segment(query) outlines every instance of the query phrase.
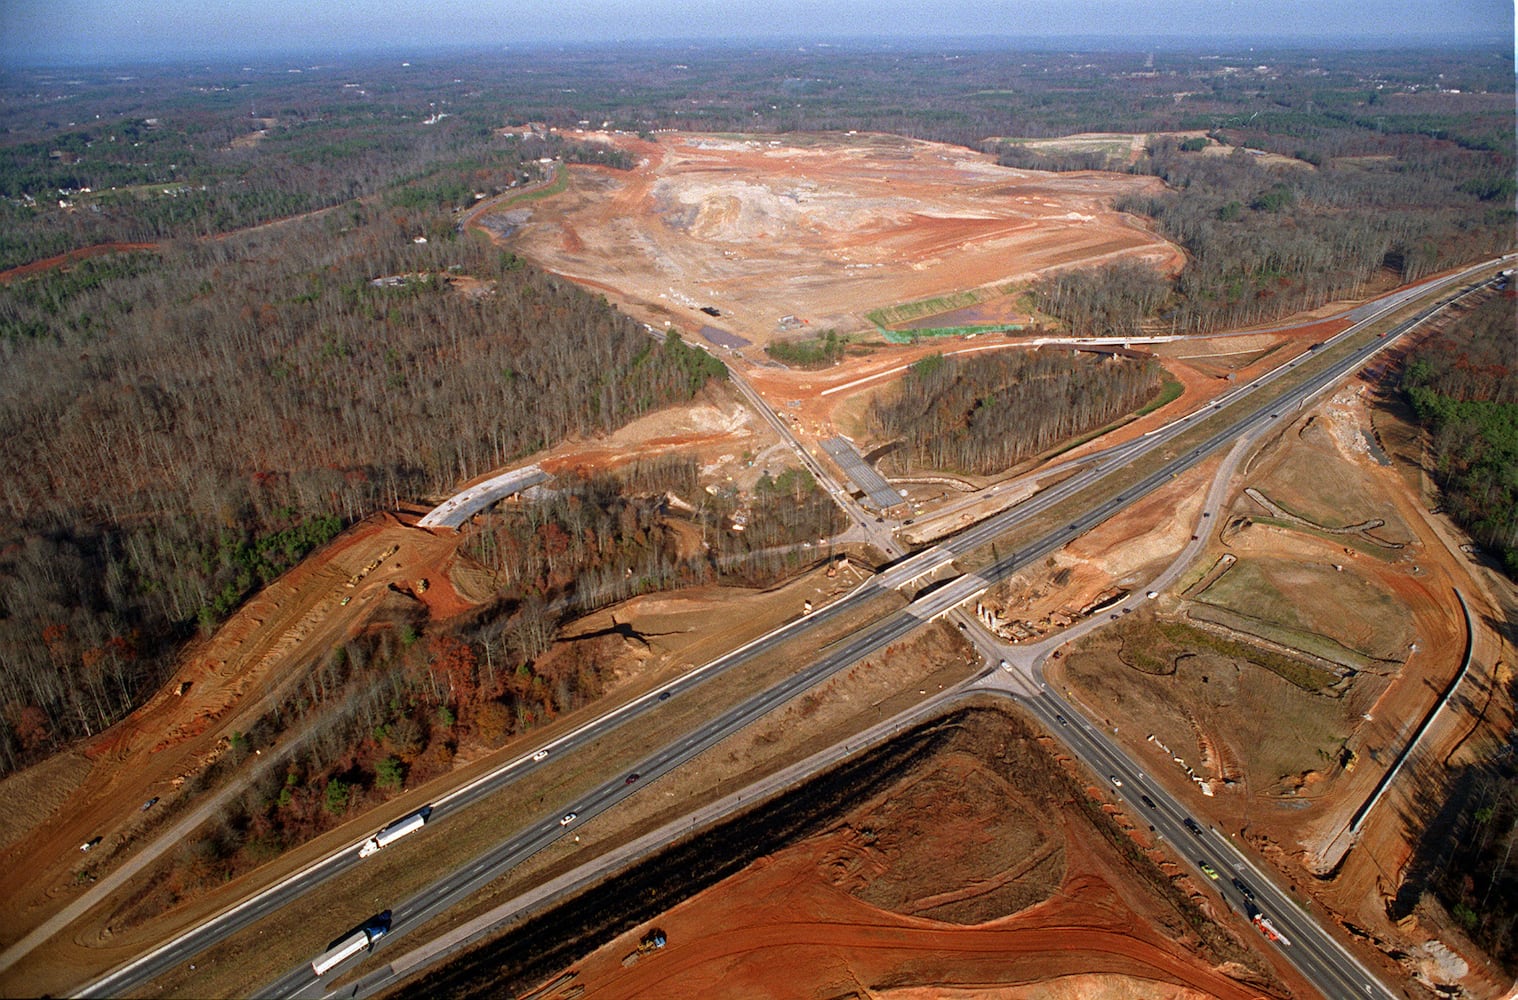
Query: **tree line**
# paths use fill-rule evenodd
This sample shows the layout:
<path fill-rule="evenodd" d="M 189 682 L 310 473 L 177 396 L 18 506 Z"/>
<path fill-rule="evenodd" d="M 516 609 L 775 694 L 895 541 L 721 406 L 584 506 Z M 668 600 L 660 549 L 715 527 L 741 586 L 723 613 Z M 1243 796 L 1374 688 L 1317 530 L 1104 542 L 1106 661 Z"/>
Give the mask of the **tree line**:
<path fill-rule="evenodd" d="M 1518 580 L 1518 357 L 1513 348 L 1516 311 L 1513 299 L 1494 294 L 1483 301 L 1445 334 L 1412 352 L 1403 371 L 1401 387 L 1418 420 L 1427 428 L 1428 454 L 1446 511 L 1479 542 L 1498 556 L 1509 575 Z"/>
<path fill-rule="evenodd" d="M 1456 165 L 1448 152 L 1406 149 L 1398 161 L 1339 165 L 1327 160 L 1316 171 L 1292 165 L 1262 165 L 1251 150 L 1238 146 L 1224 157 L 1186 150 L 1172 138 L 1151 141 L 1146 156 L 1131 168 L 1161 176 L 1169 188 L 1161 194 L 1126 196 L 1116 207 L 1153 218 L 1163 233 L 1187 250 L 1186 264 L 1172 281 L 1134 262 L 1060 272 L 1034 286 L 1039 307 L 1059 319 L 1075 334 L 1123 334 L 1145 327 L 1173 332 L 1201 332 L 1273 320 L 1335 299 L 1362 297 L 1375 279 L 1389 270 L 1398 281 L 1410 282 L 1512 245 L 1512 210 L 1489 204 L 1489 190 Z M 1456 157 L 1504 162 L 1500 155 L 1476 153 Z"/>
<path fill-rule="evenodd" d="M 1170 296 L 1170 284 L 1165 277 L 1148 265 L 1129 260 L 1096 267 L 1059 271 L 1035 282 L 1034 293 L 1038 308 L 1063 322 L 1071 333 L 1078 336 L 1119 336 L 1137 334 L 1144 323 Z"/>
<path fill-rule="evenodd" d="M 1162 370 L 1154 360 L 1084 354 L 1046 348 L 1035 351 L 1011 351 L 965 360 L 935 354 L 912 365 L 898 388 L 875 396 L 868 411 L 871 430 L 877 437 L 902 443 L 882 460 L 897 471 L 926 468 L 986 475 L 997 474 L 1068 439 L 1104 425 L 1135 409 L 1159 390 Z"/>
<path fill-rule="evenodd" d="M 454 483 L 571 436 L 604 433 L 655 407 L 685 400 L 724 368 L 713 358 L 672 336 L 659 343 L 600 299 L 454 231 L 449 215 L 353 206 L 339 214 L 250 234 L 240 240 L 177 244 L 158 255 L 86 262 L 89 281 L 64 270 L 19 281 L 0 300 L 0 429 L 0 648 L 0 773 L 117 720 L 166 677 L 179 644 L 199 627 L 208 627 L 340 525 L 405 499 L 447 493 Z M 467 295 L 453 280 L 464 275 L 483 283 Z M 397 287 L 375 287 L 372 278 L 403 275 Z"/>

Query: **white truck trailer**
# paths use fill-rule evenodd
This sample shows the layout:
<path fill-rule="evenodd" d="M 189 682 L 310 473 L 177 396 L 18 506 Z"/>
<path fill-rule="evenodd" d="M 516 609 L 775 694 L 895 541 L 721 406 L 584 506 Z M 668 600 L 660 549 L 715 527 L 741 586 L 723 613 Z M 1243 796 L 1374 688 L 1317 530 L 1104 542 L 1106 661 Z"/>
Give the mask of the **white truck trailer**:
<path fill-rule="evenodd" d="M 330 944 L 329 948 L 311 962 L 314 973 L 319 977 L 362 952 L 372 950 L 374 943 L 388 932 L 391 921 L 391 911 L 384 911 Z"/>
<path fill-rule="evenodd" d="M 361 858 L 366 858 L 386 846 L 422 828 L 431 814 L 431 806 L 429 805 L 390 824 L 366 840 L 358 851 Z"/>

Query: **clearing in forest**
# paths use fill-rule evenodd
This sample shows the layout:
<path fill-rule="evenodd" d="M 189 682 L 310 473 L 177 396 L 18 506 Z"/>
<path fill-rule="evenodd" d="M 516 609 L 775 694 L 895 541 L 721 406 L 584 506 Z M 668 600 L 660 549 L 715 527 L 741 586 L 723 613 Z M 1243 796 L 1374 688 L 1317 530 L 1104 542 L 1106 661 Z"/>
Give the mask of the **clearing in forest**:
<path fill-rule="evenodd" d="M 870 313 L 912 303 L 941 302 L 941 312 L 965 306 L 964 292 L 981 289 L 975 300 L 1003 295 L 1005 286 L 1055 268 L 1135 257 L 1167 270 L 1181 265 L 1180 252 L 1146 228 L 1140 219 L 1112 210 L 1115 198 L 1161 188 L 1160 180 L 1099 172 L 1037 173 L 998 166 L 990 156 L 958 147 L 883 135 L 729 136 L 661 133 L 655 142 L 595 132 L 574 137 L 615 143 L 638 158 L 633 171 L 572 167 L 565 192 L 512 212 L 506 242 L 544 267 L 614 295 L 627 310 L 653 324 L 704 333 L 712 343 L 730 342 L 732 333 L 757 344 L 806 330 L 875 331 Z"/>

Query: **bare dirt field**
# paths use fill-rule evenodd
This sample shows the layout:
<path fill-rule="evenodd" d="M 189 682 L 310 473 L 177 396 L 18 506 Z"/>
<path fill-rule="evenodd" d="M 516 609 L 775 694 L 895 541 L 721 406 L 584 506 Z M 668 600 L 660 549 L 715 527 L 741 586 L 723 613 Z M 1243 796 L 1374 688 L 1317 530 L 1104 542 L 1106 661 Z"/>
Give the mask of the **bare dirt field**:
<path fill-rule="evenodd" d="M 564 986 L 587 998 L 667 996 L 809 998 L 896 996 L 1137 996 L 1253 998 L 1285 995 L 1287 989 L 1241 935 L 1210 922 L 1211 899 L 1190 883 L 1154 866 L 1145 836 L 1060 765 L 1046 740 L 1000 710 L 982 709 L 956 715 L 931 755 L 920 759 L 812 835 L 779 849 L 656 918 L 669 944 L 630 963 L 626 960 L 648 928 L 642 925 L 576 963 Z M 1036 984 L 1059 984 L 1065 994 L 1022 993 Z M 765 816 L 754 816 L 755 836 L 763 836 Z"/>
<path fill-rule="evenodd" d="M 1167 270 L 1180 266 L 1180 253 L 1136 220 L 1109 208 L 1118 196 L 1159 188 L 1156 180 L 1095 172 L 1040 174 L 1000 167 L 988 156 L 956 147 L 882 135 L 739 136 L 660 133 L 657 143 L 596 132 L 574 137 L 612 142 L 640 158 L 633 171 L 574 166 L 566 191 L 512 212 L 506 244 L 552 271 L 616 294 L 630 311 L 661 329 L 666 322 L 697 335 L 703 326 L 761 344 L 786 331 L 833 329 L 846 332 L 874 329 L 864 315 L 877 308 L 935 299 L 953 292 L 1026 279 L 1048 269 L 1120 258 L 1146 259 Z"/>

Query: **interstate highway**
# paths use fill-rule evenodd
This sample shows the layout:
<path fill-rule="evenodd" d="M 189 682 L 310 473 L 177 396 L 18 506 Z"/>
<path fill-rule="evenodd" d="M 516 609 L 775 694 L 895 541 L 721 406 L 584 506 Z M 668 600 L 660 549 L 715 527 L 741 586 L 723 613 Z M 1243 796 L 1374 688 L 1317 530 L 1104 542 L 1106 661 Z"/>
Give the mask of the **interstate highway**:
<path fill-rule="evenodd" d="M 567 805 L 585 819 L 636 790 L 652 776 L 677 765 L 816 681 L 902 637 L 922 623 L 983 591 L 990 584 L 1058 547 L 1131 503 L 1276 412 L 1292 407 L 1341 378 L 1414 324 L 1411 320 L 1383 339 L 1373 340 L 1307 384 L 1225 427 L 1122 494 L 1077 517 L 1066 526 L 975 575 L 959 578 L 928 594 L 908 609 L 865 631 L 842 650 L 815 663 L 780 686 L 740 706 L 646 761 L 638 770 L 646 777 L 636 785 L 615 787 L 620 776 L 592 796 L 587 805 Z M 1091 469 L 967 530 L 950 541 L 907 558 L 837 602 L 721 658 L 547 745 L 556 752 L 567 751 L 601 736 L 655 706 L 662 690 L 679 691 L 758 655 L 886 589 L 934 573 L 1020 523 L 1039 514 L 1218 413 L 1205 409 L 1137 441 L 1108 451 Z M 299 874 L 86 988 L 88 996 L 129 992 L 161 971 L 184 960 L 357 863 L 355 846 L 338 851 Z M 548 817 L 473 863 L 485 881 L 565 833 L 556 816 Z M 530 772 L 531 758 L 518 759 L 435 805 L 434 820 Z M 1305 355 L 1229 394 L 1233 404 L 1313 356 Z M 415 903 L 430 914 L 439 898 L 460 899 L 465 891 L 443 879 L 434 890 L 438 898 Z M 394 907 L 396 918 L 390 937 L 400 937 L 416 920 L 405 907 Z M 1399 300 L 1334 338 L 1329 345 L 1351 335 L 1404 302 Z M 1474 268 L 1420 288 L 1420 293 L 1459 282 L 1479 269 Z"/>
<path fill-rule="evenodd" d="M 1333 939 L 1327 935 L 1294 897 L 1282 891 L 1229 841 L 1201 822 L 1195 834 L 1183 825 L 1191 814 L 1141 769 L 1101 731 L 1050 690 L 1043 687 L 1035 697 L 1017 699 L 1085 763 L 1112 792 L 1126 800 L 1129 815 L 1151 827 L 1158 836 L 1170 842 L 1179 858 L 1195 872 L 1200 885 L 1212 887 L 1230 909 L 1249 917 L 1251 905 L 1266 916 L 1290 944 L 1271 943 L 1326 996 L 1334 998 L 1395 996 Z M 1236 877 L 1252 891 L 1255 900 L 1247 900 L 1231 881 Z M 1211 866 L 1219 876 L 1214 882 L 1202 872 L 1202 861 Z M 1111 787 L 1111 775 L 1122 781 L 1122 787 Z M 1142 802 L 1145 795 L 1155 804 L 1151 807 Z"/>

